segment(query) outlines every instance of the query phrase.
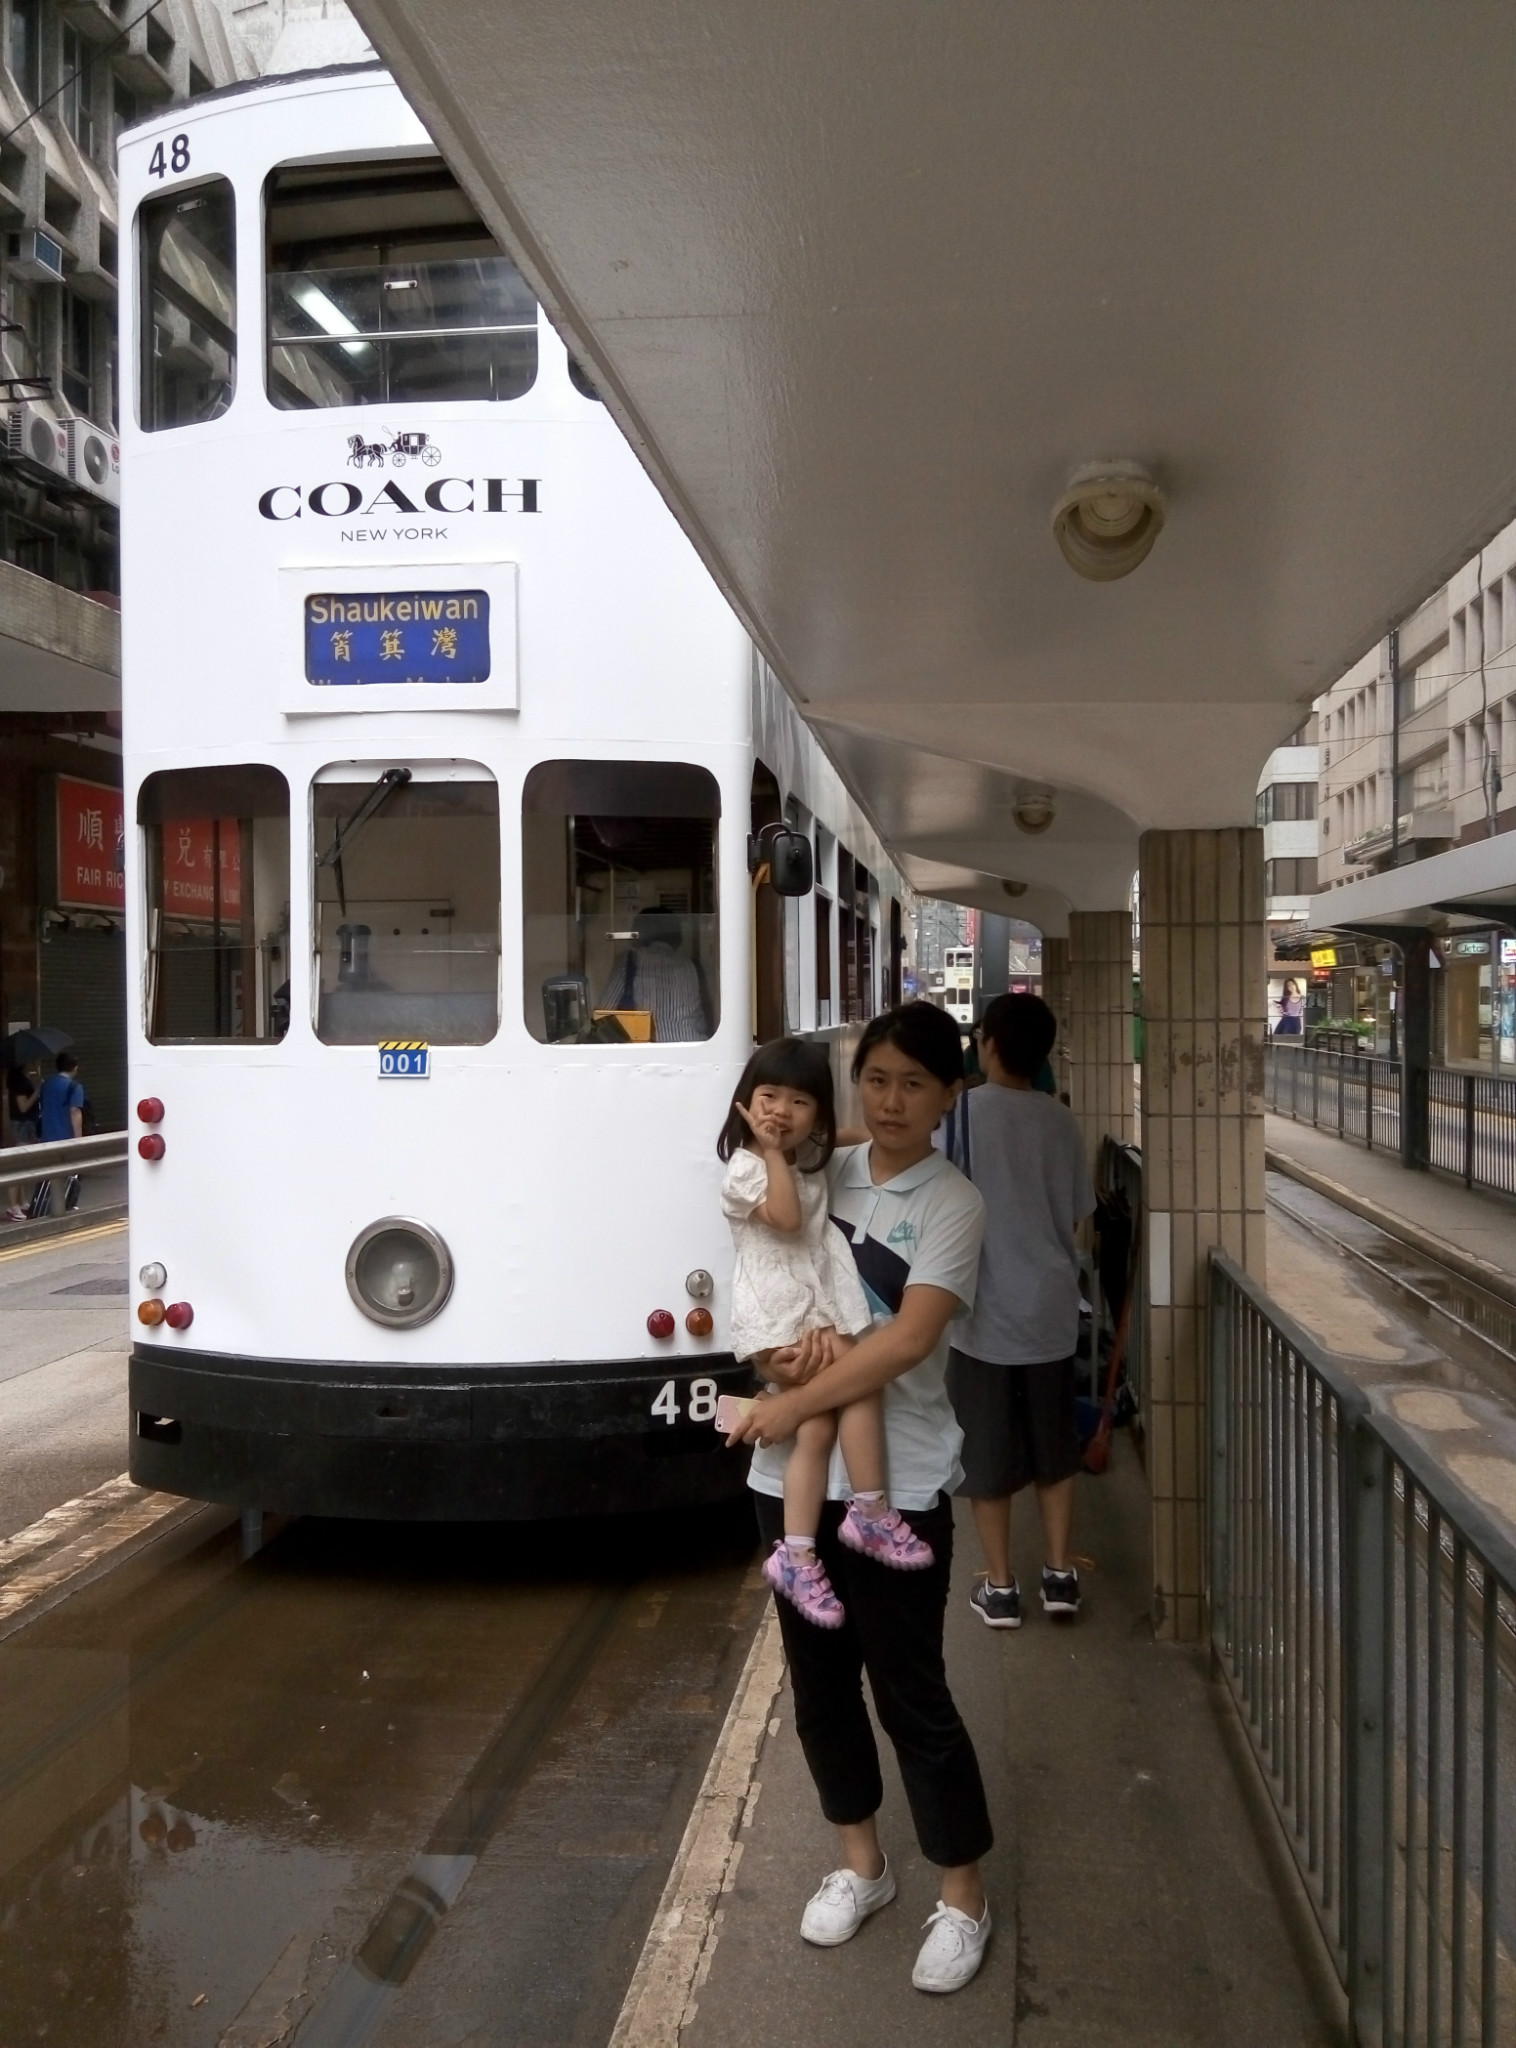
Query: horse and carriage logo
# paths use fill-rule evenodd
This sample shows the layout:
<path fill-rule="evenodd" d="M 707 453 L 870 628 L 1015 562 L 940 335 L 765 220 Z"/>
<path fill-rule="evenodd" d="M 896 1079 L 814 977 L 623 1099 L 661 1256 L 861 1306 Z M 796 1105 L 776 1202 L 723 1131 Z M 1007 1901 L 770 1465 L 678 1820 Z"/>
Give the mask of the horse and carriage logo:
<path fill-rule="evenodd" d="M 407 460 L 419 460 L 425 467 L 438 467 L 442 460 L 441 451 L 424 431 L 396 432 L 388 442 L 383 440 L 369 441 L 357 433 L 348 437 L 349 454 L 348 465 L 355 468 L 382 468 L 388 458 L 396 468 L 403 467 Z"/>

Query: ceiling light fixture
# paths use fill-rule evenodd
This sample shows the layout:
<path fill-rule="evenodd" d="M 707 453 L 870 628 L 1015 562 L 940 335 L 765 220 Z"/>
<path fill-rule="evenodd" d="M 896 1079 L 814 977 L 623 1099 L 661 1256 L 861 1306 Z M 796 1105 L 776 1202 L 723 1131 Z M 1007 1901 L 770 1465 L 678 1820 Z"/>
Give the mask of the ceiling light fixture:
<path fill-rule="evenodd" d="M 1089 580 L 1116 580 L 1132 572 L 1149 554 L 1164 524 L 1167 501 L 1153 478 L 1141 464 L 1124 459 L 1088 464 L 1075 471 L 1053 511 L 1052 524 L 1059 547 L 1072 569 Z"/>
<path fill-rule="evenodd" d="M 1031 789 L 1019 795 L 1013 807 L 1013 820 L 1021 832 L 1034 836 L 1047 831 L 1054 821 L 1056 813 L 1055 792 L 1047 789 Z"/>
<path fill-rule="evenodd" d="M 1001 888 L 1008 897 L 1019 898 L 1027 893 L 1028 885 L 1024 882 L 1002 879 Z"/>

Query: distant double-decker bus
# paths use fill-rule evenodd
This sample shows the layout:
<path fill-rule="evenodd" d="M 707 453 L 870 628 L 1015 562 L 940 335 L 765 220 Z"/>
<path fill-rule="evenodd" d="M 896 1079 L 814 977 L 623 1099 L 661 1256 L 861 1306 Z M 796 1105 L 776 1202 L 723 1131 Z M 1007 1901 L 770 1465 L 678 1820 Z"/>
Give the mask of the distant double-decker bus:
<path fill-rule="evenodd" d="M 714 1500 L 743 1480 L 711 1426 L 718 1393 L 750 1382 L 726 1346 L 729 1251 L 713 1143 L 754 1037 L 788 1029 L 845 1037 L 898 986 L 901 882 L 540 307 L 384 71 L 370 64 L 214 94 L 128 132 L 119 152 L 124 236 L 123 602 L 132 1093 L 133 1475 L 143 1484 L 252 1509 L 404 1517 L 516 1517 Z"/>

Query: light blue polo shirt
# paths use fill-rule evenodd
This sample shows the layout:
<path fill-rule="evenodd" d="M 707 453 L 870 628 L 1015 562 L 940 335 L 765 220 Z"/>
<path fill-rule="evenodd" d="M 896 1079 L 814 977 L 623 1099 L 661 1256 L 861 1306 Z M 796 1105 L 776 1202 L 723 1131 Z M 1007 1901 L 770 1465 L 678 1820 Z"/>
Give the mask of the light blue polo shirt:
<path fill-rule="evenodd" d="M 908 1285 L 932 1285 L 956 1294 L 965 1315 L 973 1308 L 984 1227 L 984 1205 L 978 1192 L 939 1151 L 878 1187 L 870 1178 L 868 1144 L 837 1151 L 828 1167 L 829 1215 L 848 1240 L 876 1322 L 892 1320 Z M 923 1362 L 883 1388 L 889 1496 L 904 1511 L 924 1511 L 962 1482 L 959 1454 L 963 1438 L 944 1384 L 950 1337 L 947 1330 Z M 781 1496 L 791 1444 L 755 1448 L 748 1485 L 763 1494 Z M 828 1479 L 828 1498 L 843 1501 L 852 1495 L 840 1450 L 834 1449 Z"/>

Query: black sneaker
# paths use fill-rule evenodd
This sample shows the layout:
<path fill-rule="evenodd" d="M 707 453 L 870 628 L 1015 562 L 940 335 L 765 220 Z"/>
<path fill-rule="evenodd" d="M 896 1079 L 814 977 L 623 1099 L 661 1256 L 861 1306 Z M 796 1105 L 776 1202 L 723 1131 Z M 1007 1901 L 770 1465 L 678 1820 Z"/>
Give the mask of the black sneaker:
<path fill-rule="evenodd" d="M 1057 1571 L 1044 1567 L 1041 1582 L 1041 1604 L 1049 1615 L 1072 1617 L 1079 1613 L 1081 1597 L 1077 1570 Z"/>
<path fill-rule="evenodd" d="M 1009 1588 L 993 1588 L 986 1578 L 978 1581 L 970 1594 L 970 1604 L 988 1626 L 998 1629 L 1015 1629 L 1021 1626 L 1021 1616 L 1019 1588 L 1014 1578 Z"/>

